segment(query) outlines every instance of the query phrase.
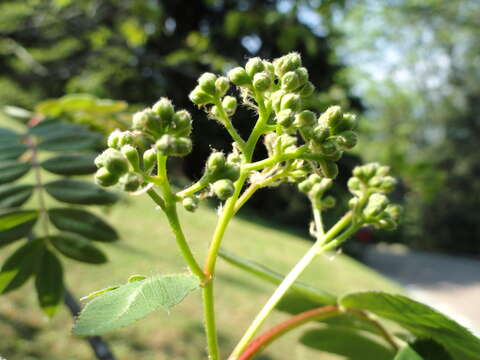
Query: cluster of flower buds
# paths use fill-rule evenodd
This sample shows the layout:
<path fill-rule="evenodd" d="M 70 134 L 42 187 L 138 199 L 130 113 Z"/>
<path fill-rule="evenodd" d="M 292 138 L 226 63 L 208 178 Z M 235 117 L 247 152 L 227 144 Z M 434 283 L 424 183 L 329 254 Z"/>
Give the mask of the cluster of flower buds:
<path fill-rule="evenodd" d="M 298 187 L 300 191 L 308 195 L 315 209 L 326 210 L 335 206 L 336 202 L 335 198 L 329 196 L 323 197 L 326 191 L 331 188 L 333 181 L 328 178 L 323 178 L 317 174 L 311 174 L 309 177 L 298 184 Z"/>
<path fill-rule="evenodd" d="M 353 171 L 353 175 L 348 182 L 348 187 L 350 191 L 354 196 L 349 203 L 350 208 L 361 216 L 362 222 L 380 228 L 388 230 L 392 230 L 396 228 L 401 213 L 401 209 L 398 205 L 390 204 L 389 200 L 385 194 L 390 193 L 394 188 L 396 184 L 396 179 L 389 175 L 390 168 L 376 163 L 371 163 L 365 165 L 356 167 Z M 362 199 L 366 199 L 362 203 Z"/>
<path fill-rule="evenodd" d="M 211 189 L 216 196 L 221 200 L 225 200 L 232 196 L 234 192 L 234 187 L 233 182 L 239 178 L 240 174 L 240 159 L 237 154 L 233 153 L 230 154 L 226 157 L 224 153 L 216 151 L 211 154 L 207 160 L 204 174 L 201 181 L 207 184 L 210 184 Z"/>
<path fill-rule="evenodd" d="M 134 114 L 132 121 L 132 130 L 124 131 L 116 130 L 111 133 L 107 141 L 108 148 L 96 158 L 95 165 L 99 168 L 95 176 L 96 182 L 102 186 L 112 186 L 119 183 L 125 191 L 134 192 L 143 184 L 143 175 L 150 175 L 155 166 L 158 153 L 168 156 L 185 156 L 191 151 L 192 147 L 190 136 L 192 125 L 191 115 L 185 110 L 175 111 L 171 101 L 162 97 L 153 107 Z"/>

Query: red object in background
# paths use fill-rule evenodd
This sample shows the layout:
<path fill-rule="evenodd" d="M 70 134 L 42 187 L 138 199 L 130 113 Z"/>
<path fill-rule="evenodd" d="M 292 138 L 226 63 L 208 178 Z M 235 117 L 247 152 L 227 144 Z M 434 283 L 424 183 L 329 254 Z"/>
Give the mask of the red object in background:
<path fill-rule="evenodd" d="M 374 235 L 370 228 L 361 228 L 355 235 L 355 237 L 360 243 L 367 244 L 374 242 Z"/>

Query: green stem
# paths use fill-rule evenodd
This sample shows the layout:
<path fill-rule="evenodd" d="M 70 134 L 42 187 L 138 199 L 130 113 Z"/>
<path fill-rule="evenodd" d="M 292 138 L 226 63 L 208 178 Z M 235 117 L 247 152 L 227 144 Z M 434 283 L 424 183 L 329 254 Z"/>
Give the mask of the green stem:
<path fill-rule="evenodd" d="M 183 198 L 187 196 L 191 195 L 203 189 L 207 186 L 208 186 L 208 182 L 207 182 L 200 180 L 199 180 L 187 188 L 181 191 L 176 194 L 177 197 Z"/>
<path fill-rule="evenodd" d="M 243 140 L 233 126 L 229 118 L 224 109 L 223 105 L 219 99 L 217 98 L 214 103 L 217 108 L 218 111 L 221 118 L 219 119 L 222 124 L 226 129 L 232 138 L 239 146 L 241 150 L 244 150 L 246 145 L 245 141 Z"/>
<path fill-rule="evenodd" d="M 324 235 L 324 230 L 322 218 L 321 213 L 321 209 L 314 207 L 313 206 L 313 211 L 315 226 L 316 238 L 318 242 Z"/>
<path fill-rule="evenodd" d="M 207 281 L 202 289 L 203 307 L 205 327 L 209 357 L 210 360 L 220 360 L 218 341 L 217 336 L 215 315 L 214 296 L 214 281 Z"/>

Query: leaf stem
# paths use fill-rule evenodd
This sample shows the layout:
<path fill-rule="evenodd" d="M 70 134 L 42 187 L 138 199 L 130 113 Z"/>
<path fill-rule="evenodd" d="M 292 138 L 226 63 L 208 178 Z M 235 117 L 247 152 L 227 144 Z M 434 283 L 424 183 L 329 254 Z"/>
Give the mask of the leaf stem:
<path fill-rule="evenodd" d="M 232 138 L 239 146 L 241 150 L 245 150 L 246 144 L 244 140 L 241 137 L 233 126 L 230 119 L 226 113 L 222 103 L 221 102 L 219 98 L 216 98 L 214 103 L 219 113 L 220 117 L 219 121 L 220 121 Z"/>

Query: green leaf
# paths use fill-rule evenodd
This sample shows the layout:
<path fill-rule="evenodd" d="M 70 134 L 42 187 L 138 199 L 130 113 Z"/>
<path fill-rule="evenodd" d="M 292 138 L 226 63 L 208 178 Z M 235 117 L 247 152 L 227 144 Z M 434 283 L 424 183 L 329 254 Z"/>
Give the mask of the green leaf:
<path fill-rule="evenodd" d="M 89 300 L 93 299 L 93 298 L 105 293 L 109 291 L 115 290 L 115 289 L 119 288 L 119 285 L 115 285 L 96 291 L 95 291 L 81 298 L 80 297 L 80 301 Z"/>
<path fill-rule="evenodd" d="M 69 233 L 63 233 L 56 235 L 50 235 L 48 238 L 55 248 L 64 255 L 70 258 L 83 262 L 94 264 L 101 264 L 107 262 L 107 258 L 105 254 L 91 243 L 91 241 L 77 235 Z"/>
<path fill-rule="evenodd" d="M 7 144 L 1 143 L 0 146 L 0 161 L 9 160 L 14 160 L 19 158 L 28 148 L 29 147 L 23 144 Z"/>
<path fill-rule="evenodd" d="M 7 128 L 0 128 L 0 144 L 2 144 L 2 146 L 13 144 L 20 144 L 20 142 L 21 136 L 15 132 Z"/>
<path fill-rule="evenodd" d="M 333 327 L 325 327 L 327 328 L 316 329 L 305 332 L 300 338 L 300 342 L 306 346 L 326 353 L 338 355 L 343 359 L 348 360 L 364 360 L 368 359 L 383 360 L 391 360 L 394 355 L 394 352 L 378 341 L 359 332 L 347 328 Z"/>
<path fill-rule="evenodd" d="M 6 184 L 1 186 L 0 187 L 0 208 L 6 208 L 19 207 L 23 205 L 31 196 L 33 192 L 34 188 L 32 185 L 24 184 Z"/>
<path fill-rule="evenodd" d="M 6 293 L 19 287 L 24 284 L 35 271 L 36 267 L 44 249 L 44 243 L 38 240 L 28 242 L 15 251 L 4 263 L 0 271 L 0 294 Z"/>
<path fill-rule="evenodd" d="M 125 326 L 145 316 L 150 313 L 159 309 L 167 310 L 181 302 L 188 294 L 200 286 L 199 280 L 196 276 L 188 274 L 174 274 L 168 275 L 150 277 L 144 280 L 135 281 L 119 287 L 117 289 L 106 292 L 96 297 L 90 302 L 85 307 L 79 316 L 74 326 L 73 331 L 75 335 L 85 336 L 102 334 L 108 331 Z"/>
<path fill-rule="evenodd" d="M 20 178 L 28 172 L 31 168 L 31 164 L 29 163 L 15 161 L 9 160 L 11 161 L 0 161 L 0 184 L 8 183 L 16 180 Z"/>
<path fill-rule="evenodd" d="M 395 295 L 379 292 L 370 291 L 350 294 L 343 297 L 340 301 L 340 305 L 349 309 L 358 309 L 370 311 L 380 317 L 394 321 L 407 330 L 418 337 L 423 338 L 431 338 L 441 344 L 449 351 L 459 352 L 466 360 L 470 355 L 474 360 L 480 353 L 480 339 L 471 334 L 470 331 L 444 315 L 428 306 L 400 295 Z"/>
<path fill-rule="evenodd" d="M 58 209 L 52 209 L 48 211 L 49 218 L 54 225 L 60 230 L 76 233 L 93 240 L 108 242 L 112 242 L 118 240 L 118 235 L 114 229 L 100 218 L 93 214 L 84 210 L 65 208 L 60 208 Z"/>
<path fill-rule="evenodd" d="M 16 106 L 12 106 L 6 105 L 3 109 L 4 112 L 9 116 L 16 119 L 24 120 L 31 119 L 33 115 L 33 113 L 23 108 L 21 108 Z"/>
<path fill-rule="evenodd" d="M 48 159 L 44 161 L 40 164 L 42 168 L 52 173 L 60 175 L 83 175 L 90 174 L 94 173 L 97 169 L 94 163 L 94 160 L 97 154 L 65 154 L 63 155 L 59 155 Z"/>
<path fill-rule="evenodd" d="M 92 133 L 80 132 L 82 133 L 63 135 L 52 135 L 44 138 L 44 141 L 40 142 L 38 146 L 39 149 L 43 150 L 56 152 L 61 151 L 78 151 L 92 149 L 96 147 L 99 143 L 100 137 L 96 134 Z"/>
<path fill-rule="evenodd" d="M 35 126 L 29 129 L 29 134 L 42 138 L 66 136 L 69 136 L 81 133 L 90 133 L 87 128 L 81 125 L 68 122 L 65 122 L 54 119 L 49 120 L 45 120 L 39 123 Z"/>
<path fill-rule="evenodd" d="M 44 186 L 49 195 L 55 198 L 56 200 L 68 203 L 88 205 L 109 205 L 114 203 L 119 199 L 116 195 L 110 192 L 104 190 L 95 184 L 79 180 L 69 179 L 62 179 L 45 184 Z"/>
<path fill-rule="evenodd" d="M 445 349 L 442 345 L 435 341 L 431 339 L 416 339 L 415 341 L 409 344 L 412 349 L 419 355 L 426 360 L 453 360 L 453 358 Z"/>
<path fill-rule="evenodd" d="M 37 218 L 30 220 L 23 223 L 13 227 L 7 230 L 0 231 L 0 247 L 7 245 L 15 241 L 27 236 L 31 231 L 37 220 Z"/>
<path fill-rule="evenodd" d="M 409 346 L 408 345 L 400 349 L 400 350 L 395 357 L 394 360 L 425 360 Z"/>
<path fill-rule="evenodd" d="M 22 210 L 13 209 L 9 210 L 0 212 L 0 231 L 8 230 L 13 228 L 28 221 L 38 218 L 38 211 L 34 210 Z"/>
<path fill-rule="evenodd" d="M 52 252 L 45 250 L 38 266 L 35 277 L 35 285 L 40 306 L 45 314 L 50 317 L 54 315 L 63 301 L 64 288 L 63 279 L 63 269 L 61 264 L 57 257 Z"/>
<path fill-rule="evenodd" d="M 224 249 L 220 249 L 219 256 L 231 264 L 260 278 L 276 285 L 280 284 L 284 277 L 284 276 L 268 268 L 263 265 L 241 257 L 231 252 Z M 311 286 L 297 281 L 292 286 L 288 294 L 295 293 L 297 298 L 302 297 L 304 301 L 310 304 L 315 304 L 314 308 L 317 307 L 329 304 L 336 304 L 336 296 L 325 291 L 312 287 Z M 284 307 L 283 311 L 289 312 Z M 294 314 L 299 312 L 290 312 Z"/>

